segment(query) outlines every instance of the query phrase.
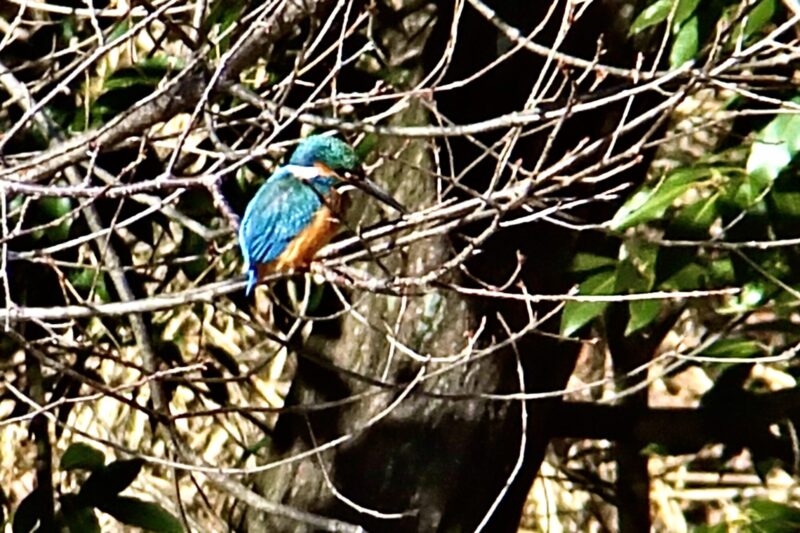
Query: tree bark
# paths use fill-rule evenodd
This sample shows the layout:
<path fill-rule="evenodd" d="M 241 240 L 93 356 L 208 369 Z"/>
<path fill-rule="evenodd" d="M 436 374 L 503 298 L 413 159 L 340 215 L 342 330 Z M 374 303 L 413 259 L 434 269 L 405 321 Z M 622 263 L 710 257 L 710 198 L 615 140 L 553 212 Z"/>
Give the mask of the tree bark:
<path fill-rule="evenodd" d="M 422 356 L 447 357 L 461 353 L 477 325 L 470 304 L 459 295 L 439 290 L 404 298 L 358 292 L 349 295 L 355 311 L 342 318 L 341 336 L 333 340 L 314 335 L 306 342 L 327 356 L 331 364 L 369 377 L 398 383 L 409 382 L 416 376 L 429 375 L 401 400 L 403 388 L 381 388 L 355 380 L 299 356 L 297 372 L 288 403 L 307 406 L 364 393 L 369 395 L 351 404 L 306 416 L 283 414 L 277 424 L 273 458 L 293 457 L 348 433 L 354 438 L 330 450 L 269 470 L 257 482 L 266 498 L 361 525 L 368 530 L 399 531 L 471 530 L 479 523 L 512 467 L 519 444 L 519 409 L 505 402 L 437 398 L 433 396 L 497 390 L 511 378 L 515 383 L 513 358 L 492 356 L 436 374 L 453 363 L 422 363 L 391 347 L 386 338 L 386 327 L 393 329 L 398 340 Z M 371 177 L 386 186 L 401 203 L 414 210 L 434 202 L 437 184 L 425 170 L 432 168 L 430 146 L 423 140 L 386 139 L 379 141 L 378 152 L 397 155 L 376 170 Z M 402 22 L 379 30 L 390 65 L 396 65 L 406 87 L 412 87 L 424 75 L 418 59 L 427 38 L 425 27 L 434 11 L 426 7 L 403 15 Z M 405 275 L 423 275 L 446 260 L 452 247 L 447 238 L 441 237 L 418 243 L 382 261 L 388 271 Z M 250 513 L 250 530 L 303 531 L 308 527 L 274 517 Z M 429 118 L 420 103 L 413 102 L 392 121 L 397 125 L 426 124 Z M 334 495 L 324 476 L 323 468 L 335 488 L 354 503 L 377 512 L 401 515 L 391 519 L 360 511 Z M 375 221 L 375 208 L 358 197 L 349 211 L 366 214 L 360 222 Z M 384 274 L 377 265 L 370 266 L 376 275 Z M 368 326 L 356 317 L 365 316 Z M 373 423 L 386 410 L 386 416 Z"/>
<path fill-rule="evenodd" d="M 258 478 L 259 489 L 268 499 L 359 525 L 370 531 L 474 531 L 501 492 L 520 456 L 521 411 L 519 402 L 441 397 L 447 395 L 518 392 L 515 351 L 509 348 L 426 379 L 403 398 L 403 389 L 376 386 L 300 357 L 288 404 L 307 406 L 364 394 L 358 401 L 319 412 L 280 415 L 270 459 L 295 457 L 317 446 L 352 433 L 354 437 L 329 450 L 273 468 Z M 394 331 L 398 340 L 419 354 L 443 357 L 460 353 L 481 317 L 488 320 L 484 337 L 505 338 L 503 323 L 516 332 L 528 322 L 526 306 L 514 301 L 468 301 L 453 292 L 434 291 L 404 299 L 366 293 L 349 294 L 355 310 L 342 318 L 341 335 L 333 339 L 311 334 L 306 345 L 325 355 L 329 364 L 373 378 L 399 384 L 411 382 L 421 371 L 430 376 L 448 365 L 439 363 L 422 364 L 401 351 L 392 349 L 386 338 L 387 329 Z M 501 285 L 513 274 L 518 256 L 527 258 L 518 278 L 531 293 L 565 293 L 571 282 L 567 269 L 577 240 L 576 233 L 543 224 L 498 232 L 469 267 L 476 277 Z M 432 6 L 408 0 L 378 5 L 374 28 L 393 83 L 411 89 L 440 58 L 450 34 L 449 7 L 435 14 Z M 517 57 L 459 90 L 436 96 L 435 105 L 457 123 L 467 123 L 513 109 L 527 98 L 540 58 Z M 381 138 L 378 152 L 393 155 L 371 175 L 411 210 L 431 204 L 436 195 L 436 184 L 427 171 L 434 168 L 428 141 Z M 560 398 L 527 403 L 527 439 L 521 468 L 485 531 L 516 531 L 522 507 L 552 435 L 552 419 Z M 563 389 L 574 365 L 578 344 L 530 335 L 518 341 L 527 392 Z M 459 29 L 459 43 L 449 69 L 454 81 L 472 76 L 476 66 L 491 63 L 501 43 L 492 25 L 475 12 L 465 8 Z M 404 275 L 425 274 L 448 258 L 459 243 L 436 237 L 384 260 L 386 271 Z M 605 120 L 589 121 L 584 117 L 578 129 L 565 129 L 559 140 L 567 146 L 614 125 L 620 110 L 602 110 Z M 251 511 L 248 524 L 251 531 L 306 531 L 306 526 Z M 412 99 L 408 108 L 393 119 L 392 125 L 428 125 L 430 118 L 420 102 Z M 475 147 L 465 139 L 448 139 L 459 167 L 476 159 Z M 515 150 L 529 164 L 540 154 L 545 139 L 527 136 Z M 473 169 L 468 186 L 481 191 L 492 172 L 483 167 Z M 596 33 L 581 33 L 581 55 L 590 57 L 596 48 Z M 357 201 L 351 212 L 364 214 L 362 223 L 376 220 L 371 204 Z M 526 19 L 514 21 L 533 28 L 540 6 L 525 10 Z M 371 266 L 375 275 L 385 275 L 376 264 Z M 553 319 L 546 325 L 551 331 L 558 326 Z M 434 27 L 429 21 L 431 16 L 441 17 Z M 337 498 L 324 473 L 342 497 Z M 488 145 L 498 140 L 492 137 L 482 140 Z M 389 519 L 379 513 L 402 515 Z"/>

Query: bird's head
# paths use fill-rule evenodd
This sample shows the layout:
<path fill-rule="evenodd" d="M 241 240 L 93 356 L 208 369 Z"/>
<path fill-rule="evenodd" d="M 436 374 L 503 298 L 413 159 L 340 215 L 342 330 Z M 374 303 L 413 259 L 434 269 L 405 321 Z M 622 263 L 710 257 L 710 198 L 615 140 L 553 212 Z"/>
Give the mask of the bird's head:
<path fill-rule="evenodd" d="M 350 185 L 360 189 L 402 213 L 406 213 L 406 209 L 386 192 L 365 176 L 360 166 L 358 157 L 352 147 L 338 138 L 319 135 L 312 135 L 302 140 L 293 153 L 289 161 L 289 165 L 299 167 L 312 168 L 316 170 L 312 178 L 335 179 L 345 186 Z"/>
<path fill-rule="evenodd" d="M 318 135 L 312 135 L 302 140 L 295 150 L 290 159 L 289 164 L 294 165 L 310 167 L 316 166 L 329 169 L 335 172 L 353 172 L 357 170 L 359 165 L 358 157 L 352 148 L 346 143 L 338 138 Z"/>

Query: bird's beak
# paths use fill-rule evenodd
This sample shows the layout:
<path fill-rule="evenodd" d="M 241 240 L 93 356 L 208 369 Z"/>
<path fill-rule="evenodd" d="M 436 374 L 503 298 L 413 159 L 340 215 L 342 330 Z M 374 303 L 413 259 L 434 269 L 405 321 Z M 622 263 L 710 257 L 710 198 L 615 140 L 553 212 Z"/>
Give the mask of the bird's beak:
<path fill-rule="evenodd" d="M 347 182 L 360 189 L 364 192 L 370 195 L 403 214 L 408 214 L 407 209 L 379 186 L 364 175 L 359 173 L 346 173 L 345 178 Z"/>

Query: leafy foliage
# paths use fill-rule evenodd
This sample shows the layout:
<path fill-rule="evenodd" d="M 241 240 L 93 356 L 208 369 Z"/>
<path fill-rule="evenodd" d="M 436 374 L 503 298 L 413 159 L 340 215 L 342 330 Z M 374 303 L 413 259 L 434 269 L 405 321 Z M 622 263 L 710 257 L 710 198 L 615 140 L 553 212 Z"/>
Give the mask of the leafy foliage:
<path fill-rule="evenodd" d="M 790 359 L 800 340 L 798 330 L 785 324 L 792 322 L 800 288 L 800 263 L 797 255 L 800 177 L 797 155 L 800 150 L 800 96 L 795 88 L 774 91 L 760 103 L 756 119 L 743 116 L 717 136 L 702 154 L 652 169 L 650 178 L 629 195 L 604 227 L 611 244 L 605 255 L 579 253 L 572 263 L 579 294 L 618 295 L 617 303 L 567 302 L 562 313 L 561 334 L 575 336 L 586 335 L 587 325 L 593 324 L 595 334 L 607 339 L 619 333 L 616 318 L 624 318 L 624 337 L 637 340 L 660 339 L 675 322 L 690 329 L 691 348 L 680 352 L 687 364 L 699 366 L 717 379 L 702 404 L 719 406 L 754 399 L 757 379 L 747 379 L 752 365 L 737 368 L 733 363 L 768 361 L 767 355 L 780 361 L 773 366 L 796 376 L 796 365 Z M 644 43 L 658 42 L 665 31 L 669 66 L 674 69 L 691 60 L 700 65 L 712 45 L 726 49 L 751 43 L 773 28 L 780 9 L 777 2 L 766 0 L 743 5 L 730 2 L 702 2 L 691 0 L 657 0 L 644 7 L 631 26 L 630 34 Z M 747 503 L 745 520 L 699 527 L 696 531 L 795 531 L 799 528 L 798 509 L 792 505 L 757 499 Z M 753 444 L 754 469 L 763 479 L 772 467 L 790 468 L 786 455 Z M 745 100 L 733 91 L 717 93 L 712 97 L 717 111 L 738 116 Z M 625 299 L 629 296 L 657 291 L 680 291 L 707 295 L 698 299 Z M 674 130 L 701 123 L 703 118 L 688 116 Z M 660 148 L 663 158 L 680 149 L 668 143 Z M 772 436 L 785 447 L 790 445 L 786 435 Z M 740 447 L 725 450 L 723 459 L 736 455 Z"/>
<path fill-rule="evenodd" d="M 128 496 L 120 496 L 119 493 L 127 489 L 140 473 L 143 463 L 141 459 L 119 460 L 106 464 L 103 452 L 87 444 L 78 442 L 73 444 L 62 454 L 60 464 L 63 471 L 89 471 L 90 475 L 81 484 L 78 493 L 67 492 L 60 495 L 60 513 L 57 519 L 70 533 L 88 533 L 101 531 L 95 509 L 109 514 L 122 523 L 150 531 L 162 533 L 175 533 L 183 531 L 182 523 L 173 515 L 155 503 Z M 35 530 L 38 522 L 38 514 L 42 505 L 39 501 L 41 493 L 36 489 L 20 503 L 14 514 L 13 533 L 28 533 Z"/>
<path fill-rule="evenodd" d="M 75 434 L 69 426 L 88 411 L 106 439 L 105 402 L 116 405 L 112 431 L 130 428 L 132 446 L 154 446 L 142 454 L 174 452 L 156 433 L 159 389 L 190 436 L 225 457 L 211 464 L 262 462 L 286 451 L 272 433 L 295 371 L 299 375 L 290 400 L 312 396 L 341 402 L 343 412 L 370 395 L 358 395 L 359 384 L 403 383 L 415 365 L 431 379 L 447 379 L 467 367 L 479 379 L 515 373 L 478 371 L 470 363 L 432 370 L 454 354 L 490 353 L 510 333 L 491 321 L 519 332 L 520 359 L 542 389 L 563 387 L 569 368 L 529 362 L 534 338 L 595 336 L 610 353 L 619 345 L 649 348 L 668 338 L 676 368 L 699 368 L 714 381 L 702 395 L 702 407 L 757 398 L 763 384 L 744 370 L 771 364 L 791 379 L 800 374 L 791 359 L 799 341 L 796 310 L 800 286 L 800 179 L 800 103 L 794 62 L 798 43 L 789 30 L 774 32 L 793 15 L 779 0 L 645 0 L 631 19 L 627 7 L 612 21 L 591 18 L 601 2 L 555 4 L 549 23 L 534 20 L 549 3 L 470 1 L 452 14 L 439 3 L 387 2 L 345 4 L 334 2 L 295 3 L 216 0 L 202 4 L 101 3 L 102 7 L 34 2 L 0 10 L 0 132 L 0 171 L 3 175 L 2 295 L 6 317 L 0 352 L 7 378 L 34 403 L 5 391 L 0 399 L 13 410 L 8 426 L 18 429 L 32 417 L 44 427 L 35 436 L 38 463 L 25 474 L 56 480 L 56 525 L 65 531 L 100 531 L 99 511 L 135 528 L 180 532 L 183 523 L 159 505 L 126 494 L 136 480 L 159 473 L 138 459 L 112 460 L 90 445 L 73 442 L 56 463 L 47 454 Z M 367 169 L 413 201 L 416 210 L 398 221 L 371 203 L 347 219 L 322 268 L 331 284 L 303 286 L 303 276 L 283 276 L 252 302 L 236 289 L 242 263 L 234 242 L 238 215 L 298 138 L 324 128 L 352 143 Z M 753 531 L 791 529 L 798 521 L 792 506 L 753 501 L 741 526 Z M 52 497 L 38 488 L 16 504 L 11 521 L 14 533 L 43 528 Z M 771 446 L 750 450 L 759 476 L 788 458 L 792 413 L 767 436 Z M 353 350 L 333 360 L 344 379 L 322 379 L 317 350 L 354 331 L 375 354 Z M 515 306 L 535 291 L 557 301 L 573 285 L 560 314 Z M 420 464 L 443 449 L 469 470 L 447 436 L 417 456 Z M 447 418 L 425 404 L 404 421 L 412 427 Z M 365 431 L 378 421 L 363 419 L 318 429 Z M 465 294 L 481 296 L 456 312 L 445 301 Z M 381 371 L 370 376 L 367 361 L 346 358 L 380 356 Z M 518 380 L 494 390 L 463 390 L 464 394 L 508 393 Z M 738 440 L 724 450 L 720 464 L 742 449 Z M 543 237 L 555 227 L 569 231 L 569 239 Z M 656 149 L 660 151 L 644 183 L 641 174 Z M 557 352 L 570 353 L 576 342 L 557 342 Z M 51 475 L 38 465 L 59 464 L 59 477 Z M 399 401 L 431 401 L 425 395 L 409 394 Z M 629 377 L 618 373 L 603 394 Z M 489 418 L 500 424 L 506 401 Z M 313 357 L 293 348 L 309 341 Z M 0 511 L 11 509 L 0 486 Z M 435 406 L 460 409 L 461 399 Z"/>
<path fill-rule="evenodd" d="M 141 528 L 150 531 L 165 533 L 179 533 L 183 531 L 183 527 L 178 519 L 155 503 L 143 501 L 136 498 L 120 496 L 116 496 L 105 499 L 98 503 L 98 509 L 112 516 L 122 523 Z"/>
<path fill-rule="evenodd" d="M 739 4 L 732 2 L 702 2 L 698 0 L 656 0 L 641 11 L 630 26 L 630 34 L 635 35 L 660 26 L 667 21 L 671 22 L 669 29 L 670 40 L 669 63 L 672 68 L 677 68 L 688 61 L 699 58 L 700 53 L 713 37 L 714 26 L 720 23 L 726 23 L 730 38 L 726 40 L 725 45 L 730 47 L 739 37 L 746 40 L 761 31 L 775 17 L 777 4 L 776 0 L 761 0 L 752 5 L 748 11 L 742 12 Z"/>
<path fill-rule="evenodd" d="M 105 457 L 103 453 L 95 448 L 84 443 L 79 442 L 71 445 L 64 453 L 61 458 L 60 465 L 61 470 L 66 470 L 80 469 L 94 471 L 101 469 L 105 463 Z"/>
<path fill-rule="evenodd" d="M 750 521 L 741 530 L 747 533 L 779 533 L 797 531 L 800 527 L 800 509 L 792 506 L 768 500 L 763 500 L 759 499 L 750 503 L 748 507 L 748 513 L 750 516 Z"/>
<path fill-rule="evenodd" d="M 657 290 L 711 290 L 727 286 L 741 288 L 739 295 L 730 298 L 719 308 L 722 313 L 749 312 L 786 297 L 777 287 L 782 283 L 792 284 L 800 274 L 793 266 L 793 254 L 790 250 L 752 251 L 752 247 L 734 248 L 721 245 L 738 237 L 769 239 L 785 230 L 787 217 L 793 217 L 800 212 L 796 194 L 788 187 L 795 177 L 792 163 L 800 147 L 800 120 L 797 113 L 782 109 L 757 132 L 737 132 L 746 139 L 737 146 L 719 144 L 719 154 L 708 154 L 698 161 L 669 170 L 653 182 L 644 184 L 626 200 L 607 225 L 610 230 L 625 234 L 620 247 L 621 260 L 613 275 L 617 280 L 615 294 L 632 294 Z M 716 23 L 718 15 L 730 21 L 748 37 L 763 31 L 776 12 L 775 1 L 760 1 L 740 19 L 731 19 L 733 6 L 720 8 L 720 4 L 704 4 L 694 0 L 658 0 L 643 9 L 631 26 L 631 34 L 638 34 L 670 20 L 672 39 L 670 62 L 674 68 L 697 55 L 699 47 L 700 23 Z M 592 303 L 571 303 L 566 306 L 562 321 L 562 334 L 573 334 L 592 319 L 602 314 L 608 306 Z M 629 320 L 625 333 L 629 336 L 655 322 L 664 305 L 654 300 L 641 300 L 628 303 Z M 592 270 L 594 265 L 609 264 L 610 258 L 594 258 L 578 255 L 572 267 L 575 272 Z M 597 289 L 597 280 L 603 275 L 607 285 L 612 275 L 607 272 L 586 277 L 579 287 L 581 295 Z M 628 253 L 638 243 L 653 240 L 645 235 L 660 237 L 648 247 L 646 259 Z M 747 152 L 746 162 L 735 164 L 730 155 Z M 788 105 L 794 107 L 799 100 L 795 97 Z M 668 241 L 688 241 L 676 246 Z"/>

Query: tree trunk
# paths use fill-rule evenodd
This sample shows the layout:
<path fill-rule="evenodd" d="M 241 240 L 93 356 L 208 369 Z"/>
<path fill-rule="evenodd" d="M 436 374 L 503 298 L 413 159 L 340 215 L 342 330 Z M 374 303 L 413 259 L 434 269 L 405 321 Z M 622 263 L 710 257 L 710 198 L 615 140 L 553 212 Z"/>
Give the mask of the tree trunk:
<path fill-rule="evenodd" d="M 520 459 L 521 403 L 477 398 L 480 393 L 512 393 L 520 390 L 515 351 L 510 347 L 466 364 L 432 362 L 425 365 L 387 342 L 387 330 L 418 354 L 435 358 L 459 355 L 483 317 L 488 321 L 481 340 L 506 338 L 504 323 L 516 332 L 529 322 L 526 306 L 510 300 L 470 301 L 450 291 L 432 290 L 423 295 L 400 298 L 356 291 L 348 295 L 354 311 L 341 317 L 341 334 L 333 339 L 313 334 L 305 343 L 334 366 L 370 378 L 403 385 L 422 374 L 426 377 L 408 395 L 402 386 L 388 387 L 370 383 L 301 356 L 287 405 L 306 406 L 362 395 L 355 401 L 320 411 L 282 414 L 276 428 L 271 460 L 294 457 L 346 435 L 354 435 L 333 448 L 275 467 L 258 478 L 259 489 L 268 499 L 326 516 L 361 525 L 369 531 L 473 531 L 488 512 Z M 571 282 L 566 274 L 576 239 L 575 234 L 545 224 L 502 232 L 487 243 L 470 270 L 488 283 L 504 283 L 515 268 L 518 253 L 527 258 L 519 278 L 531 292 L 565 293 Z M 439 59 L 449 34 L 448 8 L 437 13 L 432 6 L 409 1 L 380 4 L 374 19 L 377 38 L 390 69 L 389 78 L 401 89 L 411 89 Z M 436 193 L 430 140 L 380 138 L 378 153 L 392 155 L 371 174 L 411 210 L 434 203 Z M 516 531 L 523 503 L 550 441 L 549 418 L 560 398 L 527 403 L 527 440 L 521 467 L 485 531 Z M 437 96 L 436 105 L 453 105 L 444 114 L 464 124 L 517 105 L 521 87 L 523 103 L 535 74 L 527 55 L 522 65 L 510 61 L 501 68 L 520 86 L 494 84 L 484 75 L 460 96 Z M 529 335 L 518 342 L 527 393 L 563 389 L 574 365 L 578 344 Z M 459 244 L 442 237 L 423 241 L 382 261 L 386 271 L 403 275 L 426 274 L 447 259 Z M 476 58 L 471 50 L 492 56 L 500 42 L 471 32 L 472 26 L 492 27 L 481 16 L 465 7 L 458 50 L 452 61 L 456 79 L 470 74 L 489 57 Z M 252 511 L 248 516 L 250 531 L 306 531 L 308 526 Z M 409 107 L 392 118 L 393 125 L 424 125 L 432 120 L 420 101 L 411 98 Z M 518 147 L 521 157 L 534 158 L 541 152 L 543 138 L 526 137 Z M 357 199 L 350 212 L 362 214 L 361 222 L 376 221 L 372 202 Z M 563 133 L 566 144 L 594 132 L 584 128 Z M 583 55 L 592 57 L 597 35 L 581 34 L 587 43 Z M 525 25 L 535 25 L 535 8 L 526 11 Z M 451 139 L 455 151 L 469 143 L 464 139 Z M 369 268 L 378 276 L 386 274 L 374 263 Z M 458 165 L 472 161 L 476 154 L 466 154 Z M 608 126 L 599 121 L 590 126 L 598 130 Z M 472 173 L 489 179 L 481 167 Z M 426 42 L 432 29 L 435 47 Z M 434 27 L 429 17 L 442 16 Z"/>

